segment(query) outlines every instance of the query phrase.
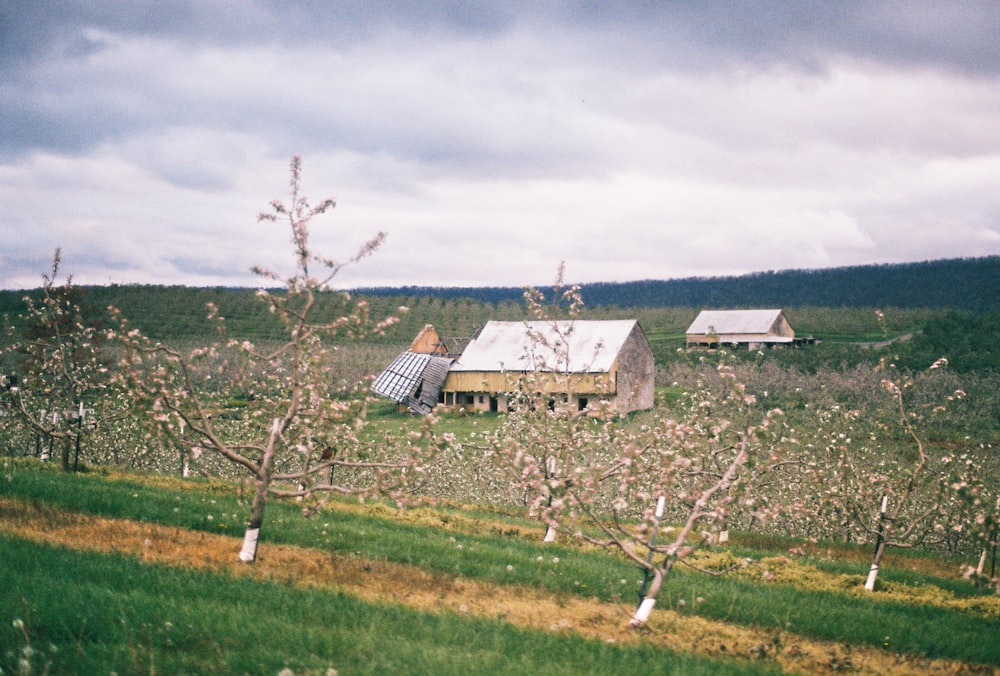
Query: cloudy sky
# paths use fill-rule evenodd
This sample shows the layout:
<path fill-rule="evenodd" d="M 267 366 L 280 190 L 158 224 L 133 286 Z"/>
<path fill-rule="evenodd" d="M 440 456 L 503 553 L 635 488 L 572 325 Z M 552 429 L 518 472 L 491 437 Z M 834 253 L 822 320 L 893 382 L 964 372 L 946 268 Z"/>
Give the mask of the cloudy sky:
<path fill-rule="evenodd" d="M 0 0 L 0 289 L 38 287 L 58 246 L 65 271 L 84 284 L 131 283 L 256 286 L 253 264 L 291 272 L 289 232 L 256 219 L 272 198 L 287 197 L 289 159 L 302 155 L 304 192 L 314 202 L 334 196 L 338 207 L 312 226 L 313 246 L 331 258 L 346 259 L 379 230 L 389 235 L 376 255 L 342 272 L 339 285 L 519 286 L 550 283 L 561 260 L 570 282 L 664 279 L 1000 254 L 1000 2 L 877 1 L 781 2 L 715 0 L 609 2 L 222 0 Z"/>

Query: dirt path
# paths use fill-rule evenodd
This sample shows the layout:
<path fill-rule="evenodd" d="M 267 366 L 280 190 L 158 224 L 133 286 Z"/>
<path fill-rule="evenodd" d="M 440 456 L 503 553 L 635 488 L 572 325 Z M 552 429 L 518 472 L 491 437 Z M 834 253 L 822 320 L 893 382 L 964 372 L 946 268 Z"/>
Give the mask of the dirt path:
<path fill-rule="evenodd" d="M 755 630 L 664 610 L 654 612 L 648 631 L 636 632 L 624 629 L 631 611 L 629 607 L 532 589 L 450 577 L 409 566 L 291 546 L 269 544 L 262 547 L 256 565 L 246 565 L 237 561 L 240 539 L 126 520 L 96 517 L 0 498 L 0 531 L 30 540 L 82 550 L 117 551 L 156 563 L 249 576 L 261 580 L 288 582 L 302 587 L 322 587 L 347 593 L 370 602 L 399 604 L 422 611 L 500 618 L 515 625 L 550 631 L 571 631 L 601 641 L 628 643 L 647 641 L 677 651 L 722 657 L 727 656 L 776 664 L 786 671 L 813 673 L 841 671 L 874 674 L 970 673 L 969 665 L 938 660 L 926 660 L 869 649 L 816 641 L 784 632 Z"/>
<path fill-rule="evenodd" d="M 891 339 L 874 342 L 862 342 L 856 343 L 863 349 L 870 349 L 874 348 L 879 349 L 900 342 L 905 342 L 911 340 L 915 334 L 911 332 Z"/>

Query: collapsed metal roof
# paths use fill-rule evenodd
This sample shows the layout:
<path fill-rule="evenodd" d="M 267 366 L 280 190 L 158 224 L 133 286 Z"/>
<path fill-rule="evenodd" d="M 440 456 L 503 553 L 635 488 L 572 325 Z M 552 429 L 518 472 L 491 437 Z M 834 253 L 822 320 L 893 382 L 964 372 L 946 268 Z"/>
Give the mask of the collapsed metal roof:
<path fill-rule="evenodd" d="M 635 320 L 569 320 L 563 321 L 489 321 L 469 344 L 451 367 L 452 371 L 496 372 L 501 371 L 537 371 L 542 370 L 581 373 L 609 372 L 627 340 L 638 324 Z"/>
<path fill-rule="evenodd" d="M 372 386 L 373 391 L 408 406 L 415 413 L 428 414 L 438 402 L 439 395 L 446 379 L 452 359 L 425 353 L 408 351 L 401 354 L 377 377 Z"/>

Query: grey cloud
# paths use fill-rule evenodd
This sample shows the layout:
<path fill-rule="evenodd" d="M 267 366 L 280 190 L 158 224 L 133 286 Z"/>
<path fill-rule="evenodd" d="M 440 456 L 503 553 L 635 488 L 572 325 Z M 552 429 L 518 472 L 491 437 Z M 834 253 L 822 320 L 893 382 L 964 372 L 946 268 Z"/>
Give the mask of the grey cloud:
<path fill-rule="evenodd" d="M 357 0 L 330 2 L 319 0 L 259 0 L 252 2 L 229 2 L 225 0 L 135 0 L 128 2 L 109 0 L 3 0 L 0 9 L 0 64 L 34 58 L 47 52 L 76 57 L 103 46 L 86 35 L 88 29 L 126 35 L 165 38 L 191 44 L 261 45 L 266 44 L 318 44 L 334 48 L 341 48 L 367 40 L 388 29 L 428 35 L 488 35 L 509 27 L 514 17 L 506 3 L 475 1 L 436 2 L 430 1 Z"/>
<path fill-rule="evenodd" d="M 520 82 L 493 78 L 497 60 L 517 65 L 529 82 L 520 101 L 542 102 L 531 89 L 530 74 L 567 72 L 586 64 L 598 73 L 606 67 L 609 81 L 582 81 L 579 101 L 612 99 L 629 86 L 611 64 L 624 63 L 633 71 L 623 75 L 632 80 L 654 70 L 696 68 L 727 71 L 783 66 L 823 74 L 838 55 L 879 60 L 902 67 L 938 66 L 980 74 L 1000 70 L 1000 41 L 995 33 L 1000 10 L 991 3 L 865 2 L 792 3 L 776 2 L 695 2 L 580 5 L 576 3 L 412 2 L 100 2 L 75 1 L 55 3 L 8 0 L 0 5 L 0 153 L 12 156 L 36 147 L 72 152 L 165 125 L 258 133 L 294 146 L 399 153 L 432 166 L 470 168 L 464 156 L 471 152 L 497 166 L 546 169 L 589 159 L 571 133 L 539 108 L 517 107 Z M 401 55 L 400 72 L 451 46 L 455 64 L 428 59 L 425 69 L 412 71 L 417 80 L 405 82 L 397 74 L 368 70 L 357 61 L 359 52 L 376 59 L 392 50 Z M 537 151 L 506 143 L 500 152 L 492 142 L 497 126 L 486 116 L 503 112 Z M 229 72 L 209 83 L 197 55 L 236 47 Z M 495 43 L 475 46 L 474 39 L 523 34 L 516 46 L 530 45 L 528 54 L 503 53 Z M 113 36 L 151 50 L 176 50 L 160 61 L 121 51 Z M 286 72 L 261 72 L 249 55 L 269 52 Z M 477 64 L 464 83 L 453 76 Z M 311 57 L 307 62 L 281 57 L 296 54 Z"/>
<path fill-rule="evenodd" d="M 881 62 L 904 68 L 934 67 L 974 75 L 994 75 L 1000 72 L 1000 41 L 998 37 L 998 6 L 989 0 L 966 0 L 944 3 L 933 0 L 834 0 L 823 2 L 787 2 L 780 0 L 762 0 L 736 3 L 725 0 L 689 0 L 669 3 L 631 3 L 624 5 L 561 5 L 569 23 L 588 27 L 596 34 L 609 33 L 611 44 L 656 64 L 712 70 L 727 69 L 784 67 L 825 73 L 831 60 L 855 58 Z"/>

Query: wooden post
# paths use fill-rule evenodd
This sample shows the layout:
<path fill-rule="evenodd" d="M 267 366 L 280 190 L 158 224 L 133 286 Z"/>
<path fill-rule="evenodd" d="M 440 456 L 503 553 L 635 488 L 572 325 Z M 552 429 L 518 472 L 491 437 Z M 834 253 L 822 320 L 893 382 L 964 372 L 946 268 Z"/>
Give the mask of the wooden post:
<path fill-rule="evenodd" d="M 183 418 L 180 418 L 178 423 L 179 427 L 179 449 L 180 471 L 181 477 L 185 477 L 189 476 L 188 462 L 185 453 L 184 442 L 185 422 Z"/>
<path fill-rule="evenodd" d="M 82 431 L 85 413 L 84 405 L 80 401 L 77 417 L 77 432 L 75 442 L 75 451 L 73 465 L 73 471 L 74 473 L 78 472 L 78 460 L 80 451 Z"/>
<path fill-rule="evenodd" d="M 991 578 L 996 578 L 996 571 L 997 545 L 997 535 L 995 532 L 992 543 L 992 549 L 991 570 L 990 574 Z"/>
<path fill-rule="evenodd" d="M 723 518 L 722 528 L 720 530 L 718 538 L 718 544 L 723 545 L 727 544 L 729 539 L 728 516 Z"/>
<path fill-rule="evenodd" d="M 990 543 L 992 547 L 991 567 L 990 574 L 991 579 L 996 578 L 996 563 L 998 539 L 998 535 L 1000 535 L 1000 531 L 994 529 L 991 535 Z M 996 509 L 1000 513 L 1000 497 L 997 498 Z"/>

